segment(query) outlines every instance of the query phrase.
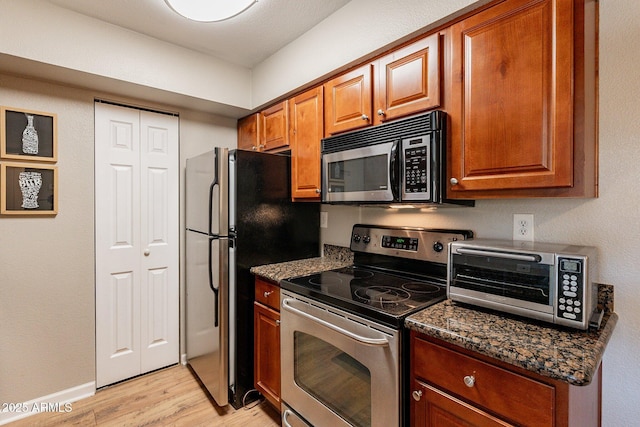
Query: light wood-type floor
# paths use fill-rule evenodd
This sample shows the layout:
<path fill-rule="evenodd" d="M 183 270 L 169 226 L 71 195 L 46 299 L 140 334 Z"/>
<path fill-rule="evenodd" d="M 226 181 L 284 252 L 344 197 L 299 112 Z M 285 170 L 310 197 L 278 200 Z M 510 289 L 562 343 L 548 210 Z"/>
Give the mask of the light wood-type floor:
<path fill-rule="evenodd" d="M 259 404 L 253 402 L 237 411 L 230 406 L 224 408 L 218 407 L 209 397 L 188 367 L 177 365 L 99 390 L 91 397 L 72 403 L 72 410 L 68 413 L 40 413 L 6 425 L 12 427 L 27 426 L 31 427 L 76 426 L 164 426 L 262 427 L 280 426 L 279 413 L 265 401 Z"/>

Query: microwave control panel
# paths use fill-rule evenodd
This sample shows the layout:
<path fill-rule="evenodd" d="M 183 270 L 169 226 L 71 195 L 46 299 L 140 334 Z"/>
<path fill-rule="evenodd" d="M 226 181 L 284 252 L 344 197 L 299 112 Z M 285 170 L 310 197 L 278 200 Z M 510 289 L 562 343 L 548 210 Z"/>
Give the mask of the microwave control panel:
<path fill-rule="evenodd" d="M 583 259 L 558 257 L 558 272 L 557 276 L 558 284 L 558 295 L 557 316 L 567 319 L 582 322 L 585 308 L 584 305 L 585 301 L 584 296 L 584 270 Z"/>
<path fill-rule="evenodd" d="M 402 153 L 401 167 L 402 181 L 401 196 L 403 200 L 429 200 L 431 195 L 430 192 L 431 178 L 431 139 L 429 134 L 421 136 L 403 139 L 401 147 Z"/>

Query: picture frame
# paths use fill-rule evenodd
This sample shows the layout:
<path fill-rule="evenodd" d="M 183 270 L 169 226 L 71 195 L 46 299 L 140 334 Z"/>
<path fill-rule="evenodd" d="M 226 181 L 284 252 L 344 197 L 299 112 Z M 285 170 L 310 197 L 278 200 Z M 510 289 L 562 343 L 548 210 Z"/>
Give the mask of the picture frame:
<path fill-rule="evenodd" d="M 57 114 L 1 106 L 0 111 L 0 159 L 22 161 L 57 162 Z"/>
<path fill-rule="evenodd" d="M 12 215 L 31 216 L 56 215 L 58 211 L 58 171 L 56 166 L 13 162 L 3 162 L 0 166 L 0 215 Z"/>

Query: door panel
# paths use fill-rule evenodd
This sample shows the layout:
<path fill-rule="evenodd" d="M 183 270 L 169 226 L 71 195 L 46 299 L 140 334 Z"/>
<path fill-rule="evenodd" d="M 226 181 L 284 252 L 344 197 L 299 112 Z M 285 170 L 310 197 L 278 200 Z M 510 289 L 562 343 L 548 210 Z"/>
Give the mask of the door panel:
<path fill-rule="evenodd" d="M 141 302 L 141 346 L 142 372 L 148 372 L 178 362 L 179 348 L 179 326 L 178 230 L 178 177 L 177 166 L 178 150 L 177 117 L 141 111 L 140 116 L 141 138 L 141 186 L 140 199 L 143 224 L 140 230 L 142 242 L 144 246 L 141 257 L 142 273 L 141 294 L 143 298 Z"/>
<path fill-rule="evenodd" d="M 170 116 L 100 103 L 95 104 L 95 164 L 96 308 L 96 383 L 99 387 L 177 362 L 179 357 L 178 328 L 179 324 L 178 303 L 178 227 L 177 118 Z"/>

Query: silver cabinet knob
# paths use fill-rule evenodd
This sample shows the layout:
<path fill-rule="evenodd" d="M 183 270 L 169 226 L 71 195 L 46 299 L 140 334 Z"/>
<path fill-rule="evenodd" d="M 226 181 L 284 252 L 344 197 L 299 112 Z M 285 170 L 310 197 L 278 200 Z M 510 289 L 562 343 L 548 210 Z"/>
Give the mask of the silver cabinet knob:
<path fill-rule="evenodd" d="M 144 256 L 148 256 L 150 255 L 150 251 L 148 248 L 144 250 Z"/>
<path fill-rule="evenodd" d="M 384 110 L 380 109 L 378 110 L 377 111 L 377 115 L 380 116 L 385 116 L 386 114 Z"/>
<path fill-rule="evenodd" d="M 369 118 L 368 115 L 364 114 L 361 116 L 362 120 L 366 121 L 370 119 Z"/>
<path fill-rule="evenodd" d="M 280 326 L 281 322 L 280 320 L 276 320 L 275 322 L 277 326 Z"/>
<path fill-rule="evenodd" d="M 450 180 L 450 184 L 453 185 L 457 185 L 459 182 L 457 178 L 453 177 Z"/>
<path fill-rule="evenodd" d="M 318 194 L 322 193 L 321 192 L 321 189 L 317 189 L 314 191 Z"/>
<path fill-rule="evenodd" d="M 256 146 L 252 146 L 252 148 L 250 148 L 254 151 L 257 151 L 258 149 L 258 147 Z"/>
<path fill-rule="evenodd" d="M 415 401 L 420 401 L 423 394 L 422 390 L 415 390 L 412 392 L 412 396 Z"/>
<path fill-rule="evenodd" d="M 263 294 L 265 298 L 267 298 L 274 292 L 272 291 L 265 291 Z"/>
<path fill-rule="evenodd" d="M 475 377 L 472 375 L 468 376 L 465 376 L 463 380 L 466 386 L 470 388 L 474 387 L 475 383 Z"/>

